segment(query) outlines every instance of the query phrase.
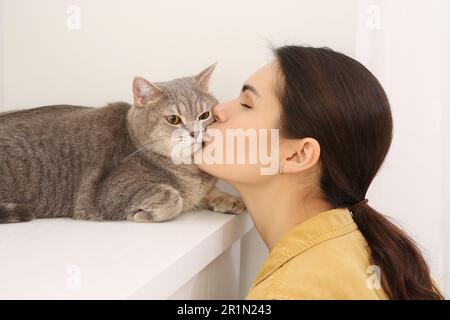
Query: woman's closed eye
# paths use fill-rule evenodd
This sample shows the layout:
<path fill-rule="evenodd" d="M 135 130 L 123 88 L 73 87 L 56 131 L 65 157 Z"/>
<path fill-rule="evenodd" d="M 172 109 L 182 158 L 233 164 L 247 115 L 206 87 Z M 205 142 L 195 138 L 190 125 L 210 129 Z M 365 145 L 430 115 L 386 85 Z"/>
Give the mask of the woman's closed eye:
<path fill-rule="evenodd" d="M 252 107 L 247 104 L 243 103 L 240 103 L 240 105 L 246 108 L 247 108 L 251 109 Z"/>

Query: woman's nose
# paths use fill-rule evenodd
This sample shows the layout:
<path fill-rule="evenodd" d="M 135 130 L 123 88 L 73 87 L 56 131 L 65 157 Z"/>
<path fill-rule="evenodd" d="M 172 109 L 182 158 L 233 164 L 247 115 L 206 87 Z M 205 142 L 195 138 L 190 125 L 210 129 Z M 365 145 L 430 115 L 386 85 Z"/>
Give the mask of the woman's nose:
<path fill-rule="evenodd" d="M 213 115 L 215 119 L 215 121 L 220 123 L 226 121 L 226 115 L 224 106 L 222 104 L 218 104 L 213 107 Z"/>

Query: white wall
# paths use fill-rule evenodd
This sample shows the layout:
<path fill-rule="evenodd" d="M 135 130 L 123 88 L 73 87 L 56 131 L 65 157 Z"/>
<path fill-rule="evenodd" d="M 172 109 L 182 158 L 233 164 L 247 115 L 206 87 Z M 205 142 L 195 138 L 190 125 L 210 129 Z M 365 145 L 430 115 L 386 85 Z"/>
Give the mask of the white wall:
<path fill-rule="evenodd" d="M 219 61 L 212 88 L 219 99 L 228 99 L 236 95 L 243 81 L 271 58 L 268 50 L 264 48 L 267 39 L 276 43 L 290 40 L 315 45 L 327 45 L 350 54 L 354 53 L 354 37 L 356 0 L 335 1 L 331 0 L 227 1 L 121 0 L 1 0 L 4 6 L 5 68 L 6 77 L 4 85 L 5 107 L 10 109 L 62 103 L 88 105 L 102 105 L 111 101 L 131 99 L 130 85 L 134 75 L 139 74 L 156 81 L 162 81 L 193 74 L 215 61 Z M 66 25 L 69 15 L 65 11 L 73 3 L 81 8 L 81 25 L 79 30 L 69 30 Z"/>
<path fill-rule="evenodd" d="M 4 89 L 4 52 L 4 48 L 3 39 L 4 29 L 3 25 L 4 21 L 3 14 L 4 13 L 3 6 L 3 0 L 0 0 L 0 113 L 2 110 L 3 105 Z"/>
<path fill-rule="evenodd" d="M 4 23 L 4 51 L 4 110 L 39 106 L 51 104 L 74 104 L 100 106 L 108 102 L 119 100 L 131 101 L 131 82 L 134 75 L 142 75 L 154 81 L 163 81 L 196 73 L 213 62 L 218 61 L 211 88 L 219 100 L 231 99 L 237 95 L 244 80 L 272 58 L 269 50 L 265 48 L 268 39 L 276 44 L 291 43 L 328 46 L 353 56 L 356 25 L 356 0 L 279 0 L 275 1 L 239 0 L 222 1 L 196 0 L 187 1 L 161 0 L 146 1 L 142 0 L 123 1 L 115 0 L 0 0 L 3 5 L 2 19 Z M 240 297 L 244 296 L 267 254 L 267 250 L 256 232 L 251 230 L 243 240 Z M 73 3 L 81 8 L 81 29 L 68 30 L 66 9 Z"/>
<path fill-rule="evenodd" d="M 394 119 L 394 136 L 393 143 L 385 163 L 370 188 L 368 198 L 373 206 L 396 220 L 418 243 L 431 266 L 433 275 L 443 291 L 450 296 L 450 255 L 449 244 L 450 212 L 448 184 L 450 180 L 450 113 L 449 109 L 450 105 L 450 2 L 446 0 L 363 0 L 359 2 L 356 50 L 358 59 L 373 71 L 383 85 L 389 97 Z"/>

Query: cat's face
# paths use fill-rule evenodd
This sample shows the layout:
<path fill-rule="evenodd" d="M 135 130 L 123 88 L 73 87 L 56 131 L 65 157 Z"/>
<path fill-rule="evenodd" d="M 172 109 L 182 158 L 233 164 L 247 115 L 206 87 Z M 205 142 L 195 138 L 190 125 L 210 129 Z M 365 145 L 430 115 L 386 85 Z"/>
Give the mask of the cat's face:
<path fill-rule="evenodd" d="M 144 153 L 148 150 L 168 157 L 191 157 L 202 145 L 203 133 L 208 125 L 215 121 L 211 109 L 219 102 L 208 91 L 208 84 L 216 63 L 201 72 L 197 76 L 180 78 L 165 82 L 151 82 L 142 78 L 136 77 L 133 83 L 134 104 L 129 112 L 129 123 L 132 131 L 142 147 L 146 146 Z"/>

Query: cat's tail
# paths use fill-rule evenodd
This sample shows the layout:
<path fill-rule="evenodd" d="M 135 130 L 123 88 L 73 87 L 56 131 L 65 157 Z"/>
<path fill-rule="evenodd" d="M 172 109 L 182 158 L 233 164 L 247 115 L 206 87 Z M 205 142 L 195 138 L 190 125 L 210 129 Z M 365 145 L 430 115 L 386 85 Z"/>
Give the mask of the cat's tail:
<path fill-rule="evenodd" d="M 0 224 L 11 223 L 24 222 L 29 221 L 34 219 L 34 214 L 30 205 L 26 204 L 10 203 L 0 203 Z"/>

